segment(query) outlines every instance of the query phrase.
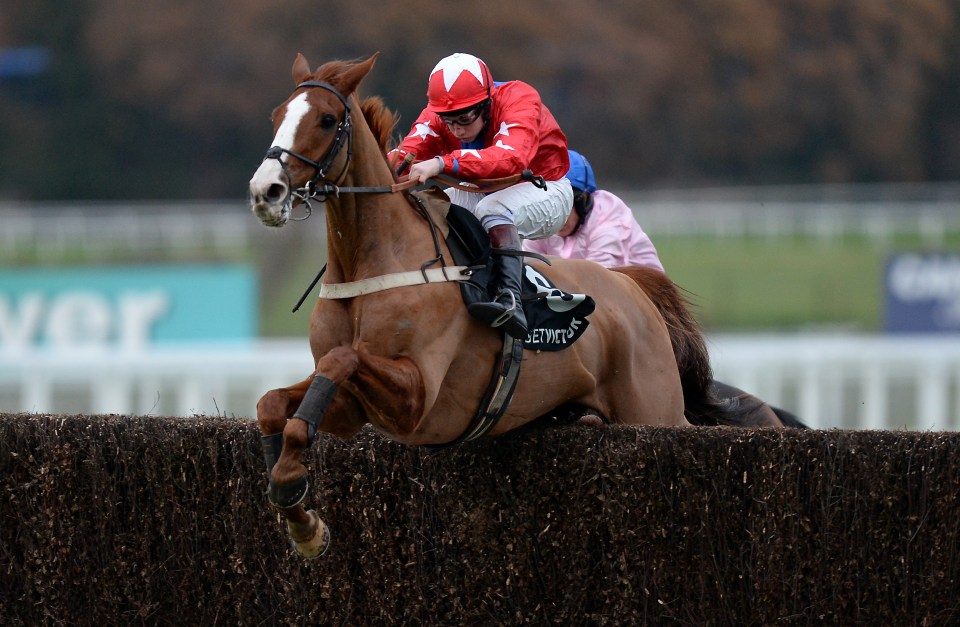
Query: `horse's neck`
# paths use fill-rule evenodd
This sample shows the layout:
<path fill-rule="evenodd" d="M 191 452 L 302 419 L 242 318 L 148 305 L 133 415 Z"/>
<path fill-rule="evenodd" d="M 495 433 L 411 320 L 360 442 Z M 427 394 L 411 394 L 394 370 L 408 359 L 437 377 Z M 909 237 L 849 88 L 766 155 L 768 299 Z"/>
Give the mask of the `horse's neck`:
<path fill-rule="evenodd" d="M 432 251 L 432 241 L 425 222 L 416 215 L 409 202 L 402 193 L 345 193 L 336 199 L 327 199 L 328 263 L 346 281 L 419 268 L 420 264 L 436 255 Z M 394 181 L 376 143 L 371 138 L 368 142 L 359 143 L 355 146 L 354 157 L 340 187 L 390 186 Z"/>

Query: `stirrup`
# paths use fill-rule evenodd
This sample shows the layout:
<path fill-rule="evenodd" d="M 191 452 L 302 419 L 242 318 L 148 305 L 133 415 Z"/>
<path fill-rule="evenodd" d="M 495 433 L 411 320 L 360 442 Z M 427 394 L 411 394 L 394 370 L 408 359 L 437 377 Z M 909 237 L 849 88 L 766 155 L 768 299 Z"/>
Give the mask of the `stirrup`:
<path fill-rule="evenodd" d="M 504 293 L 509 295 L 511 303 L 496 319 L 489 323 L 491 327 L 499 327 L 506 323 L 516 315 L 517 305 L 516 299 L 512 291 L 508 290 L 501 290 L 497 295 L 496 299 L 492 303 L 499 304 L 499 299 Z"/>

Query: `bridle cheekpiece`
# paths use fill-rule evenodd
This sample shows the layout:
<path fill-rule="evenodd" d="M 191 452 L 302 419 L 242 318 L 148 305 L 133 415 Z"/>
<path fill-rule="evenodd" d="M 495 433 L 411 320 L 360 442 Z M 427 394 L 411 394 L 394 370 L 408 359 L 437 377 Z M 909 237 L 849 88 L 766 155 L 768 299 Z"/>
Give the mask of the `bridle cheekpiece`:
<path fill-rule="evenodd" d="M 333 180 L 338 182 L 344 175 L 352 157 L 352 125 L 350 104 L 340 91 L 326 82 L 310 80 L 300 83 L 296 89 L 313 87 L 325 89 L 335 95 L 344 106 L 344 117 L 338 125 L 335 137 L 327 151 L 319 160 L 315 161 L 303 155 L 279 146 L 271 146 L 266 153 L 264 159 L 277 159 L 287 180 L 288 193 L 283 202 L 287 205 L 294 198 L 301 201 L 307 208 L 306 216 L 293 220 L 305 220 L 312 212 L 310 200 L 325 201 L 328 195 L 336 195 L 338 191 L 337 185 L 329 182 L 328 173 L 343 147 L 347 146 L 347 156 L 339 173 Z M 314 168 L 316 172 L 313 178 L 303 187 L 293 190 L 290 175 L 286 165 L 281 158 L 284 153 Z"/>

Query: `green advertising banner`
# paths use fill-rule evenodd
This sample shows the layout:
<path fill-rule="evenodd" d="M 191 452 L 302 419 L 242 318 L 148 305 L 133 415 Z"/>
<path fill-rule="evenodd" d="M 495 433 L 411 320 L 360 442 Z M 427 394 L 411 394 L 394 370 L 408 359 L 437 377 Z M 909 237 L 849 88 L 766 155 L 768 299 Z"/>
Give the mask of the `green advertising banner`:
<path fill-rule="evenodd" d="M 250 340 L 257 333 L 256 277 L 251 267 L 238 265 L 176 265 L 170 266 L 61 268 L 0 270 L 0 350 L 36 347 L 99 347 L 142 348 L 153 344 Z"/>

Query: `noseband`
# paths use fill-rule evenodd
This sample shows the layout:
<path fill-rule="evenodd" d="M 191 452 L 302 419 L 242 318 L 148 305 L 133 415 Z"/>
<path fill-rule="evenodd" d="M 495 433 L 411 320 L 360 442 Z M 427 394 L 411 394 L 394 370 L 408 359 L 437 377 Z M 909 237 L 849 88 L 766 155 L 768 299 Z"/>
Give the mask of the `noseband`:
<path fill-rule="evenodd" d="M 334 94 L 344 106 L 344 117 L 338 126 L 333 142 L 320 160 L 315 161 L 303 155 L 279 146 L 271 146 L 263 159 L 277 159 L 287 179 L 288 189 L 287 196 L 284 200 L 285 204 L 295 197 L 306 205 L 307 213 L 303 218 L 298 218 L 294 220 L 305 220 L 312 212 L 309 200 L 318 199 L 323 202 L 328 194 L 336 192 L 337 186 L 327 183 L 327 174 L 343 147 L 347 146 L 347 157 L 338 175 L 333 180 L 338 181 L 344 175 L 352 157 L 352 125 L 350 105 L 341 92 L 328 83 L 319 81 L 306 81 L 298 84 L 297 89 L 312 87 L 322 88 Z M 291 178 L 286 165 L 281 158 L 284 153 L 316 169 L 316 175 L 303 187 L 296 190 L 292 189 Z"/>

